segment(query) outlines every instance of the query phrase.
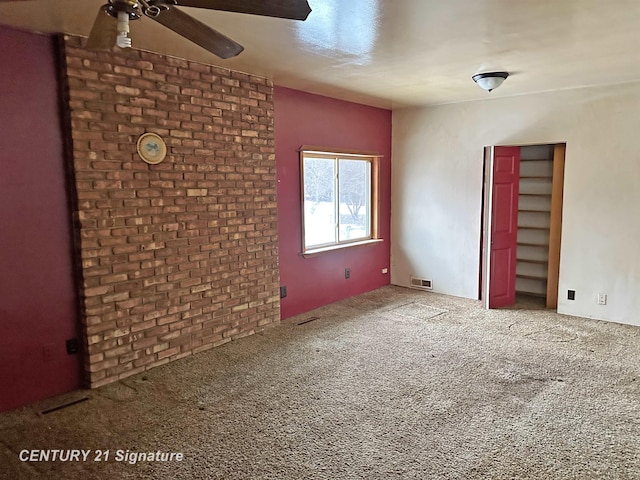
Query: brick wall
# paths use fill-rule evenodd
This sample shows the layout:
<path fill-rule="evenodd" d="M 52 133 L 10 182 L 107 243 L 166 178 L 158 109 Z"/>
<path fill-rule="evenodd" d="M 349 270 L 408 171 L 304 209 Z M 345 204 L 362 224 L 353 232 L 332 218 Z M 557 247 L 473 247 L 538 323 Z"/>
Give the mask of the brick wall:
<path fill-rule="evenodd" d="M 76 220 L 82 276 L 87 369 L 90 386 L 95 387 L 251 334 L 279 320 L 275 160 L 273 122 L 273 86 L 269 80 L 199 63 L 141 51 L 91 52 L 82 49 L 83 39 L 66 35 L 62 46 L 65 59 L 77 205 Z M 136 141 L 143 132 L 155 132 L 164 138 L 169 149 L 165 162 L 154 166 L 145 164 L 136 154 Z"/>

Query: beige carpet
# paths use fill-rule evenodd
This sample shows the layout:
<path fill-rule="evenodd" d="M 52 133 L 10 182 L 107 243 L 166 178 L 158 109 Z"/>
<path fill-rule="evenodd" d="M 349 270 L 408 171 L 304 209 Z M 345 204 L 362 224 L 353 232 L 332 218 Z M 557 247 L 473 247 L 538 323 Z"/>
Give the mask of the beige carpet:
<path fill-rule="evenodd" d="M 640 479 L 640 328 L 557 315 L 527 303 L 513 309 L 486 311 L 476 302 L 390 286 L 289 320 L 268 331 L 94 391 L 81 391 L 0 416 L 0 478 L 114 479 L 119 478 L 254 479 Z M 35 449 L 91 449 L 86 462 L 20 462 L 20 451 Z M 116 451 L 177 452 L 184 454 L 182 462 L 115 461 Z M 90 400 L 43 415 L 44 409 L 87 396 Z M 108 462 L 94 462 L 96 450 L 111 450 Z"/>

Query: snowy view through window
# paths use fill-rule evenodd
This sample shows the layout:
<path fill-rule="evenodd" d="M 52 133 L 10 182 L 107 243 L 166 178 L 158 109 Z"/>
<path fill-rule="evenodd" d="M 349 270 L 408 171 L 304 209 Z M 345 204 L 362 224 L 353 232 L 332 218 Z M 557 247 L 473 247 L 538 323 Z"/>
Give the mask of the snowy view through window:
<path fill-rule="evenodd" d="M 305 156 L 303 165 L 304 171 L 304 202 L 305 248 L 324 246 L 371 237 L 371 162 L 364 160 L 338 159 Z"/>

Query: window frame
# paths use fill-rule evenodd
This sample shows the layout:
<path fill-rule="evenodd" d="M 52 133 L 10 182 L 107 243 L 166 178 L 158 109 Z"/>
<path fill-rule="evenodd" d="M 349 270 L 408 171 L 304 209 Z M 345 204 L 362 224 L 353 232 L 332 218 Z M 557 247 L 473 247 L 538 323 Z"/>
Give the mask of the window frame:
<path fill-rule="evenodd" d="M 378 243 L 383 241 L 379 236 L 379 162 L 382 156 L 376 152 L 338 149 L 329 149 L 313 146 L 302 146 L 299 150 L 300 171 L 301 217 L 301 255 L 305 256 L 352 247 Z M 356 239 L 339 241 L 339 216 L 335 227 L 337 228 L 336 241 L 307 248 L 305 238 L 305 181 L 304 162 L 306 157 L 317 158 L 325 158 L 329 160 L 335 160 L 338 166 L 340 159 L 349 160 L 360 160 L 370 162 L 370 181 L 369 190 L 370 210 L 369 214 L 370 230 L 369 236 Z M 336 199 L 339 206 L 339 170 L 335 180 L 336 188 Z"/>

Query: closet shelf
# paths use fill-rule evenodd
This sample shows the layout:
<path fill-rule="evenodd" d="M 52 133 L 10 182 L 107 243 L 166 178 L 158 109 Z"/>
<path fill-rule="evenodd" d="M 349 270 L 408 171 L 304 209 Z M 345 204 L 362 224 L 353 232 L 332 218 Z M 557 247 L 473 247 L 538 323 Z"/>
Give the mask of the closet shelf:
<path fill-rule="evenodd" d="M 516 278 L 519 278 L 531 280 L 544 281 L 546 284 L 547 278 L 548 277 L 544 276 L 527 275 L 523 274 L 516 274 Z"/>
<path fill-rule="evenodd" d="M 535 264 L 547 265 L 548 264 L 548 260 L 538 260 L 521 258 L 517 258 L 517 262 L 519 262 Z"/>
<path fill-rule="evenodd" d="M 547 244 L 538 243 L 526 242 L 517 242 L 518 247 L 519 246 L 538 247 L 548 248 L 550 246 Z"/>
<path fill-rule="evenodd" d="M 518 225 L 518 229 L 538 230 L 546 231 L 550 230 L 550 227 L 542 227 L 532 226 Z"/>
<path fill-rule="evenodd" d="M 516 290 L 516 294 L 521 294 L 538 297 L 542 298 L 546 298 L 546 294 L 544 293 L 527 291 L 523 290 Z"/>

